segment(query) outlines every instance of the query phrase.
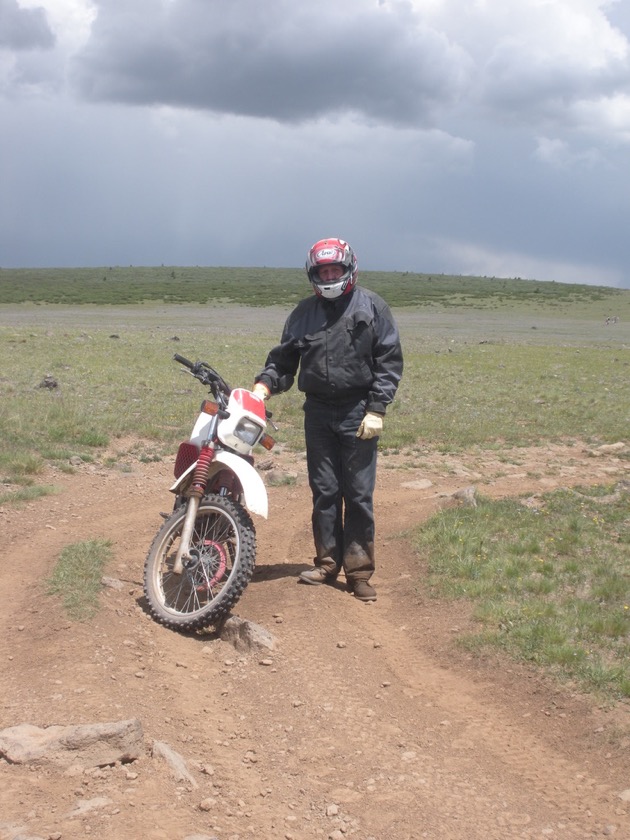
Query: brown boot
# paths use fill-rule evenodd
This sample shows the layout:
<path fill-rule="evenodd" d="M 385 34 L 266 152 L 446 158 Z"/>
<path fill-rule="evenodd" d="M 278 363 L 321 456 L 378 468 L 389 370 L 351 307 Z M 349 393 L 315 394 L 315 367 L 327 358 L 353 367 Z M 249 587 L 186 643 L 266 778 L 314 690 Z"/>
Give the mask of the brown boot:
<path fill-rule="evenodd" d="M 299 574 L 299 580 L 305 583 L 313 585 L 320 585 L 324 583 L 329 583 L 335 580 L 337 576 L 337 572 L 330 572 L 325 568 L 321 566 L 315 566 L 302 572 Z"/>
<path fill-rule="evenodd" d="M 377 595 L 375 590 L 368 581 L 362 580 L 352 582 L 352 588 L 355 598 L 365 602 L 376 601 Z"/>

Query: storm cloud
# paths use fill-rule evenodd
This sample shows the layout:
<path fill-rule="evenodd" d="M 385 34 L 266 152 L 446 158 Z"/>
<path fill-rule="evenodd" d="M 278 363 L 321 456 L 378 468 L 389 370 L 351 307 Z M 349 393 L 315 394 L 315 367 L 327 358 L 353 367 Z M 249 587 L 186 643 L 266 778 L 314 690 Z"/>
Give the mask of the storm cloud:
<path fill-rule="evenodd" d="M 0 92 L 1 146 L 0 263 L 7 264 L 195 263 L 299 265 L 311 240 L 337 234 L 350 240 L 367 268 L 535 277 L 629 287 L 630 247 L 625 229 L 630 209 L 630 13 L 625 3 L 609 0 L 343 0 L 63 0 L 0 0 Z"/>
<path fill-rule="evenodd" d="M 0 47 L 15 50 L 49 49 L 53 47 L 55 42 L 55 37 L 48 23 L 44 8 L 24 8 L 15 0 L 0 0 Z"/>
<path fill-rule="evenodd" d="M 287 3 L 282 0 L 233 0 L 184 0 L 159 5 L 156 15 L 153 2 L 102 6 L 89 43 L 76 61 L 74 79 L 82 95 L 88 99 L 149 105 L 166 105 L 265 118 L 291 123 L 355 113 L 366 119 L 404 125 L 430 124 L 433 113 L 465 94 L 473 63 L 464 49 L 422 21 L 418 15 L 409 10 L 349 0 L 343 3 Z"/>

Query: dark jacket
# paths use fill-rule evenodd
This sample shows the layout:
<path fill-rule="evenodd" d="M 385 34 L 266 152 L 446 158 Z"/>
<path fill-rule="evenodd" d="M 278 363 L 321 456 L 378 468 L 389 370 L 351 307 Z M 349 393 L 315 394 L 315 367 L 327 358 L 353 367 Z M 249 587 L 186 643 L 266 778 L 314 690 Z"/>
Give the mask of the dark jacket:
<path fill-rule="evenodd" d="M 352 293 L 330 301 L 314 295 L 301 301 L 287 319 L 279 344 L 269 352 L 264 369 L 256 379 L 269 387 L 273 395 L 291 388 L 299 366 L 298 388 L 310 397 L 336 404 L 367 398 L 366 410 L 384 414 L 394 397 L 403 369 L 402 351 L 397 327 L 386 303 L 376 294 L 361 287 L 355 287 Z"/>

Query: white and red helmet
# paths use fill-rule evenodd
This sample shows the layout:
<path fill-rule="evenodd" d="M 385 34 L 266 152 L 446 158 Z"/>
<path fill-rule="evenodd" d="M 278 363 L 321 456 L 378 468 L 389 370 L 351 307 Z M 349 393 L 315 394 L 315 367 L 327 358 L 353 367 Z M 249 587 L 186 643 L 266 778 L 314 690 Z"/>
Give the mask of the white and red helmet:
<path fill-rule="evenodd" d="M 348 243 L 338 238 L 321 239 L 311 247 L 307 255 L 306 268 L 307 275 L 317 295 L 328 299 L 335 299 L 351 292 L 357 282 L 358 270 L 356 256 Z M 327 265 L 340 265 L 344 270 L 343 275 L 339 278 L 323 283 L 319 278 L 319 268 Z"/>

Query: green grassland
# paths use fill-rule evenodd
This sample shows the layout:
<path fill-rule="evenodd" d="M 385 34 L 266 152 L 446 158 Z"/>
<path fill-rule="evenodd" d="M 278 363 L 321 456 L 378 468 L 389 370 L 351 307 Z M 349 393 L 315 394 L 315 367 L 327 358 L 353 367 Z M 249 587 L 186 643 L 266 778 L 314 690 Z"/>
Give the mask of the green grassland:
<path fill-rule="evenodd" d="M 249 385 L 278 337 L 293 300 L 310 292 L 302 273 L 268 269 L 139 269 L 113 269 L 104 277 L 97 269 L 0 271 L 0 440 L 0 475 L 11 481 L 50 461 L 65 463 L 70 453 L 87 459 L 119 437 L 135 436 L 153 451 L 162 452 L 185 433 L 202 394 L 198 385 L 170 360 L 174 352 L 212 363 L 231 384 Z M 529 281 L 366 273 L 365 283 L 385 294 L 400 324 L 406 368 L 397 398 L 388 415 L 382 446 L 384 450 L 427 445 L 446 450 L 503 443 L 516 446 L 569 438 L 610 443 L 627 435 L 630 398 L 630 291 Z M 273 400 L 274 414 L 286 446 L 301 447 L 301 395 L 295 389 Z M 53 390 L 37 386 L 50 374 L 59 386 Z M 412 306 L 411 289 L 416 287 L 417 300 L 426 301 Z M 612 314 L 618 320 L 612 327 L 605 324 Z M 260 306 L 262 295 L 275 305 Z"/>
<path fill-rule="evenodd" d="M 515 498 L 496 501 L 480 498 L 476 507 L 456 508 L 442 512 L 410 535 L 419 556 L 426 560 L 427 577 L 422 584 L 438 597 L 470 600 L 476 625 L 473 632 L 460 636 L 459 643 L 470 652 L 502 651 L 513 658 L 540 666 L 564 680 L 569 679 L 605 698 L 630 698 L 630 490 L 626 485 L 613 488 L 599 487 L 558 490 L 541 496 L 532 507 Z"/>
<path fill-rule="evenodd" d="M 130 267 L 47 269 L 0 269 L 0 304 L 33 302 L 38 303 L 71 305 L 98 304 L 123 305 L 152 302 L 206 305 L 214 301 L 260 307 L 276 304 L 292 305 L 308 293 L 304 272 L 299 269 L 195 267 L 161 267 Z M 562 284 L 532 280 L 423 274 L 419 273 L 361 271 L 361 282 L 383 296 L 392 307 L 434 307 L 453 308 L 470 307 L 486 309 L 508 306 L 562 309 L 567 306 L 590 306 L 597 302 L 612 310 L 629 305 L 630 293 L 617 289 L 577 284 Z"/>
<path fill-rule="evenodd" d="M 229 328 L 226 315 L 220 325 L 211 324 L 208 329 L 185 327 L 177 330 L 177 342 L 169 332 L 132 325 L 118 330 L 36 326 L 0 329 L 0 474 L 7 478 L 25 471 L 22 463 L 64 462 L 74 454 L 88 459 L 120 437 L 137 437 L 149 451 L 164 452 L 177 439 L 186 434 L 204 390 L 171 359 L 174 352 L 210 362 L 232 384 L 250 386 L 277 334 L 266 327 Z M 513 446 L 534 445 L 543 440 L 576 439 L 593 442 L 614 442 L 627 436 L 630 399 L 630 352 L 618 347 L 541 346 L 524 344 L 452 342 L 442 351 L 426 345 L 426 336 L 418 336 L 404 329 L 405 371 L 396 401 L 388 413 L 382 445 L 385 450 L 429 446 L 446 452 L 501 443 Z M 293 449 L 302 447 L 301 415 L 302 396 L 295 388 L 271 401 L 281 440 Z M 58 383 L 54 390 L 42 386 L 48 374 Z"/>
<path fill-rule="evenodd" d="M 0 504 L 16 504 L 52 491 L 47 464 L 71 472 L 73 457 L 116 468 L 122 441 L 140 461 L 165 458 L 188 432 L 204 392 L 172 359 L 173 352 L 212 363 L 232 385 L 251 385 L 293 304 L 310 292 L 303 272 L 285 269 L 160 269 L 0 270 Z M 388 300 L 400 325 L 406 370 L 395 402 L 388 413 L 380 446 L 384 465 L 391 453 L 407 454 L 411 464 L 428 451 L 455 452 L 479 448 L 535 446 L 548 441 L 600 444 L 628 440 L 630 425 L 630 291 L 534 281 L 364 272 L 360 280 Z M 482 501 L 476 509 L 447 510 L 411 534 L 420 564 L 416 586 L 440 598 L 471 598 L 478 630 L 461 640 L 471 651 L 492 649 L 531 662 L 611 698 L 630 696 L 630 529 L 628 489 L 612 487 L 548 494 L 534 512 L 516 500 Z M 302 396 L 295 388 L 271 401 L 280 445 L 302 450 Z M 43 387 L 47 375 L 56 381 L 55 388 Z"/>

